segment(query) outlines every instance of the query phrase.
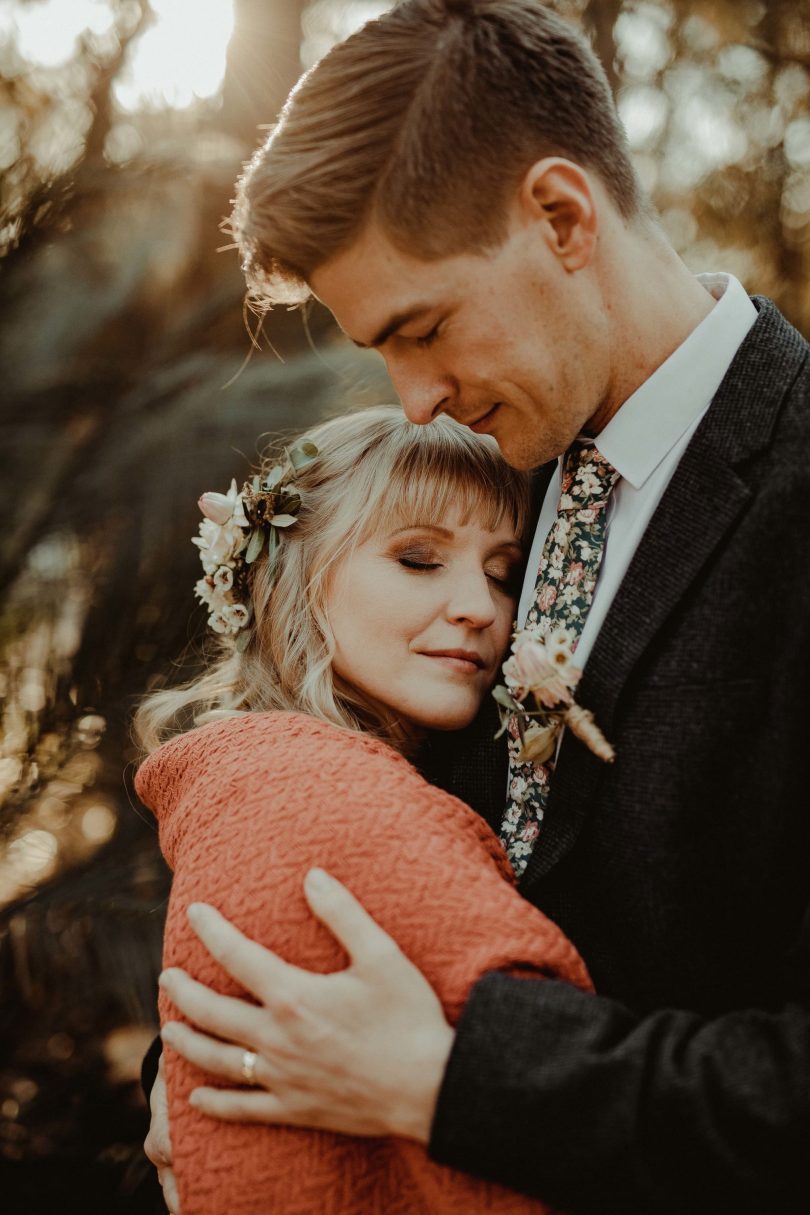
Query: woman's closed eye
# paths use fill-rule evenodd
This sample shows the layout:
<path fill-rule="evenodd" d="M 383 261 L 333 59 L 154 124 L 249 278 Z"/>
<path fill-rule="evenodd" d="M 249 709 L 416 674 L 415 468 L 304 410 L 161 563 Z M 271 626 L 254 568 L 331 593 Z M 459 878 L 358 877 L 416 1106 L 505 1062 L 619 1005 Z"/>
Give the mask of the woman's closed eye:
<path fill-rule="evenodd" d="M 407 554 L 399 554 L 396 559 L 400 565 L 407 569 L 417 571 L 426 571 L 436 569 L 442 567 L 442 563 L 431 558 L 431 555 L 423 553 L 409 553 Z"/>
<path fill-rule="evenodd" d="M 519 581 L 519 568 L 512 564 L 489 566 L 484 571 L 487 578 L 501 590 L 509 595 L 513 595 L 517 592 Z"/>

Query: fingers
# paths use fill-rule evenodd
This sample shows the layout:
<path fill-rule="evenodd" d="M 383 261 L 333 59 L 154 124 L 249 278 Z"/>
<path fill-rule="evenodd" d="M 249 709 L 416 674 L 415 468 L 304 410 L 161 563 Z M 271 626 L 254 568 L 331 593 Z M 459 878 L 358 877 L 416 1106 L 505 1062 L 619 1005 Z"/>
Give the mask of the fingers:
<path fill-rule="evenodd" d="M 158 1170 L 158 1179 L 163 1191 L 163 1198 L 170 1215 L 181 1215 L 181 1210 L 178 1190 L 174 1173 L 170 1168 Z"/>
<path fill-rule="evenodd" d="M 156 1169 L 160 1170 L 171 1165 L 171 1152 L 168 1140 L 163 1138 L 152 1125 L 144 1141 L 144 1152 L 149 1160 Z"/>
<path fill-rule="evenodd" d="M 199 1033 L 180 1022 L 168 1022 L 160 1032 L 163 1041 L 188 1061 L 214 1076 L 221 1077 L 235 1083 L 247 1083 L 242 1073 L 245 1051 L 243 1047 L 228 1044 Z M 266 1060 L 257 1054 L 251 1083 L 261 1085 L 270 1080 Z"/>
<path fill-rule="evenodd" d="M 187 913 L 188 919 L 195 932 L 216 961 L 245 988 L 262 1001 L 266 1001 L 269 996 L 295 968 L 290 966 L 270 951 L 248 938 L 211 906 L 197 902 L 189 906 Z"/>
<path fill-rule="evenodd" d="M 219 994 L 193 979 L 180 969 L 173 968 L 163 972 L 159 980 L 160 984 L 180 1011 L 190 1020 L 203 1029 L 221 1038 L 244 1043 L 260 1042 L 261 1038 L 261 1010 L 245 1001 Z"/>
<path fill-rule="evenodd" d="M 151 1117 L 149 1130 L 144 1143 L 144 1149 L 146 1156 L 159 1171 L 171 1165 L 172 1161 L 172 1154 L 169 1129 L 167 1096 L 162 1055 L 157 1074 L 150 1096 L 150 1107 Z"/>
<path fill-rule="evenodd" d="M 398 946 L 368 913 L 348 889 L 330 875 L 317 868 L 309 871 L 305 878 L 304 892 L 311 909 L 318 919 L 324 924 L 343 946 L 354 963 L 377 965 L 384 959 L 402 956 Z"/>
<path fill-rule="evenodd" d="M 249 1090 L 228 1090 L 204 1087 L 193 1090 L 189 1100 L 192 1106 L 206 1115 L 226 1121 L 264 1123 L 272 1123 L 281 1122 L 294 1125 L 295 1119 L 272 1092 Z"/>

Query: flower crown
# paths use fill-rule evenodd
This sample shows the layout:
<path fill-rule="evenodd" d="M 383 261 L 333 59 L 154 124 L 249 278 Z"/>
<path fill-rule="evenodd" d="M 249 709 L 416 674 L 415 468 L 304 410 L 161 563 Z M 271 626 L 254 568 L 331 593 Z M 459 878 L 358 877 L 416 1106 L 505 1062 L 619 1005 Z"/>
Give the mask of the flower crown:
<path fill-rule="evenodd" d="M 199 535 L 191 540 L 198 548 L 205 576 L 195 584 L 195 595 L 209 608 L 208 625 L 217 634 L 237 637 L 237 649 L 245 649 L 250 635 L 244 631 L 251 621 L 249 568 L 261 554 L 267 541 L 269 562 L 271 567 L 278 550 L 281 532 L 295 523 L 302 503 L 301 497 L 292 484 L 296 473 L 320 454 L 313 442 L 303 441 L 290 448 L 285 448 L 285 460 L 271 469 L 264 478 L 255 474 L 238 493 L 235 478 L 227 493 L 205 492 L 197 502 L 204 517 L 199 526 Z"/>

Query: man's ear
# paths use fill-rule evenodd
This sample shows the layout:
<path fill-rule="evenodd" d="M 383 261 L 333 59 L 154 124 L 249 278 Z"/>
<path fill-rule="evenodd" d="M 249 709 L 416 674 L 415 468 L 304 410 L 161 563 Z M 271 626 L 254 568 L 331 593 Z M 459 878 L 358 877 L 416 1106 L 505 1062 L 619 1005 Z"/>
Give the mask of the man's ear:
<path fill-rule="evenodd" d="M 582 269 L 590 262 L 596 245 L 599 223 L 593 182 L 588 173 L 572 161 L 558 157 L 550 157 L 534 163 L 525 175 L 519 190 L 519 208 L 525 220 L 539 224 L 546 244 L 567 271 L 572 273 Z"/>

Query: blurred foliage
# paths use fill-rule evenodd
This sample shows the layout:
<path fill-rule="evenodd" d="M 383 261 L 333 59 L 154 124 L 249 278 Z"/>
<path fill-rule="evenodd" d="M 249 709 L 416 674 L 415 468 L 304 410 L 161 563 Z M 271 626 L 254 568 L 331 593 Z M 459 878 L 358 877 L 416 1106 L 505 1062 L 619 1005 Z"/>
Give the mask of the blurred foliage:
<path fill-rule="evenodd" d="M 166 876 L 150 819 L 130 795 L 133 752 L 127 725 L 136 696 L 197 663 L 204 615 L 194 607 L 196 497 L 244 472 L 265 432 L 298 427 L 359 402 L 392 398 L 379 362 L 346 346 L 322 310 L 272 316 L 253 346 L 244 325 L 240 271 L 219 230 L 238 170 L 300 71 L 360 21 L 387 7 L 376 0 L 237 0 L 222 85 L 183 105 L 169 94 L 137 97 L 138 55 L 186 0 L 7 0 L 0 10 L 0 359 L 3 369 L 2 443 L 8 516 L 0 534 L 0 713 L 0 975 L 0 1168 L 6 1209 L 33 1215 L 53 1209 L 69 1185 L 86 1213 L 151 1209 L 156 1197 L 137 1185 L 144 1112 L 133 1080 L 154 1013 Z M 810 333 L 810 16 L 799 0 L 557 0 L 555 8 L 586 27 L 607 67 L 641 174 L 673 244 L 693 269 L 730 269 L 752 290 L 771 295 L 798 327 Z M 70 26 L 81 6 L 90 23 L 58 61 L 32 53 L 24 35 L 31 14 Z M 209 50 L 219 1 L 191 15 L 165 86 L 178 87 L 179 66 Z"/>

